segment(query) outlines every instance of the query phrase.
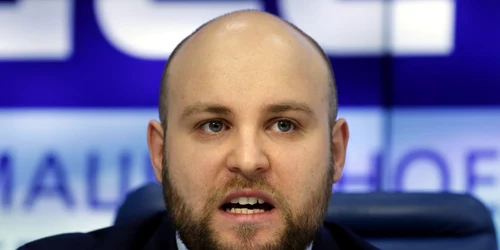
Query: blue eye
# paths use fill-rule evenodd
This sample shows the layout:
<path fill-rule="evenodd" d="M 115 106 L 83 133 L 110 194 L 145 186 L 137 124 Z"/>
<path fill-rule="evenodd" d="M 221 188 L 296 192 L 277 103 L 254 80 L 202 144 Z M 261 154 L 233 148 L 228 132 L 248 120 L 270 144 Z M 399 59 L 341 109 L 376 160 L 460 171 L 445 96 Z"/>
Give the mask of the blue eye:
<path fill-rule="evenodd" d="M 203 131 L 207 133 L 217 133 L 223 130 L 225 125 L 222 122 L 218 121 L 211 121 L 204 123 L 201 127 Z"/>
<path fill-rule="evenodd" d="M 288 120 L 278 120 L 273 124 L 272 129 L 278 132 L 286 133 L 291 132 L 295 129 L 294 123 Z"/>

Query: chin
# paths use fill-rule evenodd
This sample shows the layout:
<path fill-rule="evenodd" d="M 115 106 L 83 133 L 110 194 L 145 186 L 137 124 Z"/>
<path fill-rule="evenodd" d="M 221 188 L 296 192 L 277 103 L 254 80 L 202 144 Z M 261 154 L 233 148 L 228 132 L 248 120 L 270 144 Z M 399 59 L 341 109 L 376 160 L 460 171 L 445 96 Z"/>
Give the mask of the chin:
<path fill-rule="evenodd" d="M 255 234 L 250 237 L 243 238 L 236 232 L 230 232 L 220 237 L 220 244 L 228 249 L 261 249 L 274 243 L 279 241 L 276 232 L 272 232 L 265 230 L 258 230 Z"/>
<path fill-rule="evenodd" d="M 283 228 L 277 225 L 267 224 L 240 224 L 242 225 L 237 225 L 230 228 L 225 228 L 221 230 L 214 230 L 214 232 L 217 232 L 217 237 L 219 240 L 221 245 L 229 247 L 231 249 L 261 249 L 265 246 L 269 246 L 269 245 L 274 243 L 279 242 L 279 239 L 282 235 Z"/>

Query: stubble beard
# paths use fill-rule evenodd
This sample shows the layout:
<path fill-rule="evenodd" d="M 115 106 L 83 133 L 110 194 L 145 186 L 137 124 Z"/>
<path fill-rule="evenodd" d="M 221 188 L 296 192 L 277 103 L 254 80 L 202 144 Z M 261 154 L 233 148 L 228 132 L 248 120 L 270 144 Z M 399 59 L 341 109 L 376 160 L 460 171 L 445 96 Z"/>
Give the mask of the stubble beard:
<path fill-rule="evenodd" d="M 333 179 L 333 160 L 330 154 L 330 160 L 322 181 L 306 202 L 301 210 L 292 212 L 286 200 L 281 193 L 264 179 L 252 180 L 247 179 L 242 176 L 237 176 L 217 188 L 210 191 L 206 204 L 201 213 L 195 214 L 192 208 L 187 205 L 185 198 L 180 196 L 175 184 L 169 177 L 167 156 L 165 152 L 162 164 L 162 179 L 165 204 L 183 243 L 189 250 L 208 249 L 253 249 L 276 250 L 282 249 L 303 250 L 313 241 L 316 233 L 322 225 L 328 206 L 332 191 Z M 274 240 L 264 244 L 252 240 L 260 228 L 254 224 L 242 224 L 235 228 L 239 243 L 225 243 L 215 230 L 211 227 L 215 213 L 219 208 L 219 203 L 230 190 L 248 188 L 265 191 L 270 194 L 275 203 L 275 207 L 279 208 L 284 224 L 273 236 Z"/>

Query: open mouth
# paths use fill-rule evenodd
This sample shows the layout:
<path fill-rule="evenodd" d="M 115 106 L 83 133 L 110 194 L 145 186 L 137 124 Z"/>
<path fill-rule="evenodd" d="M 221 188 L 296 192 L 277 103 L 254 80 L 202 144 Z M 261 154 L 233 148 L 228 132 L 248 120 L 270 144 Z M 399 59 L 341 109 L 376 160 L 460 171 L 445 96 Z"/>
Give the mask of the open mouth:
<path fill-rule="evenodd" d="M 275 207 L 263 199 L 255 197 L 238 197 L 233 199 L 229 202 L 223 204 L 220 209 L 226 212 L 236 214 L 255 214 L 264 213 L 272 210 Z"/>

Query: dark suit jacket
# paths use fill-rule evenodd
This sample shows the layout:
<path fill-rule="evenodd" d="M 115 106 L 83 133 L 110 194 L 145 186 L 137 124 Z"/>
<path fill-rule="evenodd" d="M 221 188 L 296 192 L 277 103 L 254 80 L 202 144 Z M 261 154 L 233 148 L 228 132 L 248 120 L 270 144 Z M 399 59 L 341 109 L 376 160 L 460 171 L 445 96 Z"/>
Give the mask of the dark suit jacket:
<path fill-rule="evenodd" d="M 147 250 L 156 250 L 177 249 L 175 233 L 171 218 L 165 212 L 161 212 L 144 221 L 128 225 L 114 226 L 87 233 L 72 233 L 53 236 L 35 241 L 22 246 L 19 250 L 43 250 L 47 249 L 54 250 L 87 250 L 92 249 L 99 250 L 103 249 L 130 250 L 142 249 Z M 320 250 L 324 249 L 337 250 L 377 249 L 362 240 L 351 232 L 338 225 L 329 223 L 328 228 L 324 227 L 317 233 L 313 245 L 313 250 Z"/>

